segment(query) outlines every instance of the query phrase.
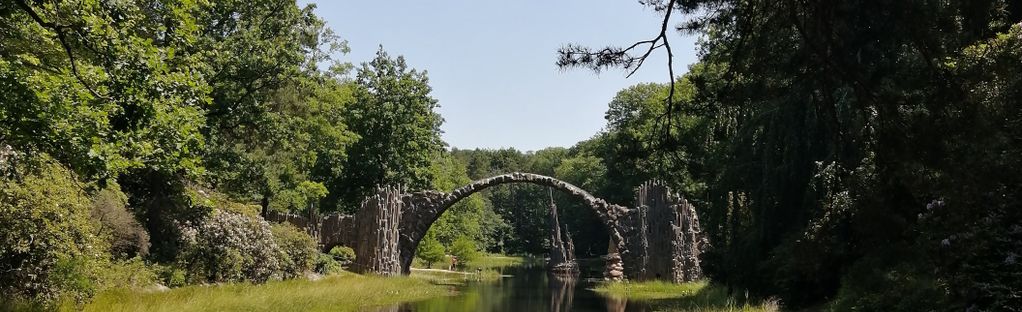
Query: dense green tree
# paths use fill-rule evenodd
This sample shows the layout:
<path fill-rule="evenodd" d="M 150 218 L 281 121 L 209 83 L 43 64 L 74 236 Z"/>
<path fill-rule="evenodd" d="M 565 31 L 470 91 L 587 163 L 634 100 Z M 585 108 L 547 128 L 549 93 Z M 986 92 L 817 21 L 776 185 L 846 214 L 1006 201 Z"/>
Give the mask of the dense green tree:
<path fill-rule="evenodd" d="M 556 196 L 559 218 L 565 228 L 567 233 L 572 236 L 578 256 L 598 256 L 606 253 L 609 239 L 605 226 L 588 205 L 574 198 L 564 198 L 567 196 Z M 578 155 L 562 160 L 555 170 L 556 177 L 580 187 L 598 196 L 603 196 L 607 187 L 607 170 L 602 159 L 591 155 Z M 632 202 L 622 202 L 618 204 L 630 205 Z"/>
<path fill-rule="evenodd" d="M 172 261 L 177 257 L 178 224 L 201 221 L 213 208 L 244 208 L 246 202 L 261 201 L 265 211 L 272 201 L 277 209 L 306 210 L 326 194 L 323 184 L 339 178 L 347 146 L 355 137 L 346 130 L 341 117 L 342 106 L 351 101 L 351 88 L 338 77 L 347 66 L 340 64 L 323 73 L 316 66 L 330 61 L 329 53 L 348 49 L 312 12 L 312 6 L 301 8 L 293 1 L 266 1 L 254 4 L 241 1 L 158 1 L 153 3 L 89 1 L 15 1 L 0 3 L 0 93 L 9 95 L 0 100 L 0 145 L 27 155 L 49 154 L 86 181 L 86 191 L 98 191 L 115 178 L 127 195 L 127 204 L 150 232 L 156 261 Z M 105 190 L 98 193 L 97 219 L 118 211 Z"/>
<path fill-rule="evenodd" d="M 193 14 L 202 9 L 202 3 L 169 1 L 153 8 L 130 2 L 72 1 L 31 1 L 17 0 L 0 3 L 0 57 L 0 92 L 5 95 L 0 101 L 0 140 L 20 151 L 31 154 L 45 152 L 84 177 L 105 179 L 127 170 L 142 168 L 159 172 L 192 174 L 201 172 L 200 157 L 204 144 L 200 130 L 205 122 L 204 109 L 210 101 L 209 88 L 204 79 L 205 66 L 200 52 L 186 48 L 201 36 Z"/>
<path fill-rule="evenodd" d="M 426 263 L 427 268 L 431 268 L 433 263 L 439 262 L 443 260 L 445 256 L 445 251 L 444 247 L 437 239 L 434 233 L 430 231 L 425 236 L 420 242 L 416 251 L 416 257 Z"/>
<path fill-rule="evenodd" d="M 791 306 L 813 304 L 839 294 L 836 309 L 890 310 L 895 309 L 1000 309 L 1018 305 L 1014 296 L 1022 287 L 1016 282 L 991 276 L 1019 276 L 1015 258 L 999 251 L 1017 248 L 1020 240 L 1011 229 L 1017 225 L 1018 164 L 1003 157 L 1018 147 L 1018 25 L 1022 17 L 1022 5 L 1012 1 L 952 2 L 863 0 L 834 3 L 749 1 L 668 1 L 642 2 L 665 14 L 663 27 L 655 38 L 626 48 L 595 50 L 571 45 L 562 50 L 560 65 L 598 69 L 619 65 L 633 70 L 645 62 L 645 49 L 670 48 L 671 13 L 688 14 L 677 29 L 702 33 L 700 61 L 677 85 L 682 87 L 662 97 L 667 114 L 707 116 L 710 147 L 694 158 L 710 174 L 695 174 L 707 184 L 706 199 L 700 210 L 713 244 L 705 262 L 713 278 L 763 294 L 779 295 Z M 686 152 L 685 147 L 662 144 L 652 148 L 667 153 Z M 663 131 L 652 139 L 670 143 L 673 136 Z M 693 89 L 690 100 L 684 94 L 687 82 Z"/>
<path fill-rule="evenodd" d="M 460 201 L 451 207 L 434 222 L 430 229 L 443 246 L 451 246 L 457 237 L 466 236 L 476 241 L 484 241 L 487 233 L 483 233 L 484 216 L 499 217 L 494 214 L 485 214 L 484 210 L 489 208 L 480 194 L 475 194 Z M 431 167 L 431 174 L 435 179 L 433 183 L 438 191 L 450 192 L 471 182 L 468 178 L 463 164 L 445 153 L 435 161 Z M 488 221 L 492 223 L 501 221 Z"/>
<path fill-rule="evenodd" d="M 449 248 L 450 254 L 457 259 L 457 264 L 463 266 L 479 258 L 479 247 L 469 236 L 459 236 Z"/>
<path fill-rule="evenodd" d="M 444 120 L 434 111 L 438 106 L 437 101 L 430 96 L 431 89 L 425 72 L 409 69 L 403 57 L 391 58 L 381 47 L 374 59 L 359 68 L 355 79 L 354 102 L 343 112 L 350 130 L 358 136 L 358 140 L 350 146 L 345 170 L 341 179 L 327 186 L 331 193 L 327 198 L 326 205 L 337 205 L 343 211 L 353 211 L 358 205 L 377 185 L 402 185 L 411 189 L 431 189 L 433 178 L 430 172 L 430 164 L 443 150 L 445 144 L 440 137 L 440 126 Z"/>

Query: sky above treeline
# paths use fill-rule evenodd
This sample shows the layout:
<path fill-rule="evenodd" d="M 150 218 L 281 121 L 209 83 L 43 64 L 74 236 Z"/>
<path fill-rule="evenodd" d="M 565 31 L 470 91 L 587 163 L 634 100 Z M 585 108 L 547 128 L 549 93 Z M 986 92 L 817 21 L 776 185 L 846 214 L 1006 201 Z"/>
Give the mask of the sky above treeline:
<path fill-rule="evenodd" d="M 433 91 L 432 96 L 440 102 L 439 112 L 444 116 L 443 137 L 449 145 L 460 149 L 512 147 L 524 151 L 532 151 L 553 146 L 568 147 L 593 136 L 604 127 L 607 104 L 619 90 L 640 82 L 668 82 L 665 52 L 654 53 L 644 67 L 629 79 L 622 70 L 612 69 L 599 74 L 584 69 L 562 70 L 555 65 L 557 49 L 570 42 L 599 48 L 609 44 L 622 46 L 654 37 L 662 20 L 659 14 L 635 1 L 619 0 L 543 0 L 509 1 L 448 0 L 442 1 L 312 1 L 300 0 L 301 4 L 316 3 L 316 12 L 343 39 L 348 41 L 351 53 L 334 57 L 356 64 L 371 60 L 380 45 L 392 56 L 403 55 L 411 67 L 427 71 Z M 695 37 L 676 33 L 670 38 L 675 55 L 675 71 L 679 76 L 696 60 Z"/>

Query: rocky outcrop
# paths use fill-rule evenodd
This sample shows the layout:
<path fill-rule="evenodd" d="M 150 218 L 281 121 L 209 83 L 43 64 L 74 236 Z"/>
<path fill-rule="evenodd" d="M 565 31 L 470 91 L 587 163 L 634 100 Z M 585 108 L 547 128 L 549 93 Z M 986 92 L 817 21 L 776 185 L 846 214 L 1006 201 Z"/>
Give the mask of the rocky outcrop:
<path fill-rule="evenodd" d="M 561 231 L 557 208 L 554 203 L 551 194 L 551 202 L 549 206 L 549 211 L 551 231 L 551 247 L 549 252 L 548 269 L 551 273 L 565 275 L 577 275 L 580 271 L 575 257 L 573 241 L 567 233 Z"/>
<path fill-rule="evenodd" d="M 654 181 L 645 183 L 636 189 L 636 206 L 622 222 L 624 229 L 626 250 L 622 254 L 626 276 L 633 280 L 669 280 L 675 282 L 693 281 L 702 277 L 702 271 L 699 261 L 699 257 L 706 244 L 705 238 L 700 230 L 698 219 L 693 206 L 660 182 Z"/>

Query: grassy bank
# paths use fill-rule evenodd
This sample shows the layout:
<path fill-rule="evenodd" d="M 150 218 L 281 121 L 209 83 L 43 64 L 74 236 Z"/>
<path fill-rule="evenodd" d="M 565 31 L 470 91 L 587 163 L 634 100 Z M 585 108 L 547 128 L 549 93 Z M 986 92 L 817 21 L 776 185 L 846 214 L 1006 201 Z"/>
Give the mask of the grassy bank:
<path fill-rule="evenodd" d="M 717 312 L 730 311 L 757 312 L 770 312 L 779 311 L 779 306 L 776 301 L 768 300 L 752 300 L 745 302 L 744 298 L 737 298 L 728 295 L 726 289 L 711 285 L 706 282 L 697 282 L 678 284 L 656 281 L 651 282 L 637 282 L 603 283 L 594 290 L 607 296 L 632 300 L 649 301 L 660 311 L 694 311 Z"/>
<path fill-rule="evenodd" d="M 191 286 L 178 288 L 164 292 L 143 294 L 131 291 L 110 291 L 101 294 L 85 307 L 85 311 L 306 311 L 354 311 L 375 306 L 384 306 L 451 294 L 451 288 L 418 278 L 364 276 L 346 272 L 341 274 L 327 277 L 317 281 L 295 280 L 270 282 L 262 285 L 240 284 L 213 286 Z"/>
<path fill-rule="evenodd" d="M 467 268 L 472 270 L 479 269 L 489 269 L 507 267 L 521 265 L 526 262 L 526 258 L 518 256 L 508 256 L 496 254 L 486 254 L 465 265 Z"/>
<path fill-rule="evenodd" d="M 428 280 L 434 283 L 447 285 L 456 284 L 461 284 L 470 281 L 491 281 L 503 278 L 500 268 L 522 265 L 527 259 L 522 257 L 493 254 L 486 254 L 465 264 L 456 271 L 448 271 L 446 264 L 450 261 L 449 256 L 445 257 L 445 265 L 434 264 L 431 268 L 427 268 L 424 263 L 417 259 L 413 262 L 412 277 L 424 279 Z"/>
<path fill-rule="evenodd" d="M 466 271 L 474 271 L 478 269 L 493 269 L 521 265 L 531 258 L 527 258 L 518 256 L 508 256 L 497 254 L 485 254 L 467 263 L 463 263 L 459 269 Z M 450 256 L 446 255 L 442 261 L 435 263 L 430 267 L 427 267 L 425 263 L 420 259 L 416 258 L 413 260 L 412 267 L 420 269 L 448 269 L 450 262 Z"/>

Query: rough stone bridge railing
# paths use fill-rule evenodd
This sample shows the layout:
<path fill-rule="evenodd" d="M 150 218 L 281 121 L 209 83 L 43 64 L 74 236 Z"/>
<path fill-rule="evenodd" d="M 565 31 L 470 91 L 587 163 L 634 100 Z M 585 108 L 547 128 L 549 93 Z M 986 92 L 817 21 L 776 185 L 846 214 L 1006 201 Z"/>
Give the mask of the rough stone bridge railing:
<path fill-rule="evenodd" d="M 660 182 L 654 181 L 642 184 L 636 190 L 634 208 L 611 204 L 574 185 L 552 177 L 528 173 L 511 173 L 475 181 L 448 193 L 433 191 L 408 192 L 398 187 L 380 187 L 376 194 L 366 199 L 354 217 L 337 217 L 327 216 L 322 219 L 336 218 L 352 225 L 354 229 L 341 229 L 322 226 L 321 241 L 326 249 L 339 244 L 354 247 L 356 254 L 353 270 L 387 275 L 408 274 L 417 246 L 431 225 L 449 208 L 462 199 L 489 187 L 510 183 L 529 183 L 557 189 L 587 204 L 603 223 L 610 237 L 610 259 L 607 266 L 615 266 L 620 269 L 608 269 L 606 278 L 619 279 L 622 272 L 627 279 L 636 280 L 662 279 L 677 282 L 690 281 L 703 277 L 698 257 L 706 244 L 694 206 Z"/>

